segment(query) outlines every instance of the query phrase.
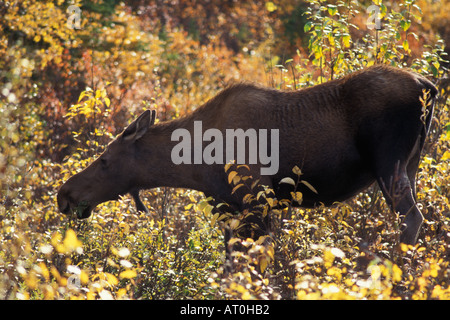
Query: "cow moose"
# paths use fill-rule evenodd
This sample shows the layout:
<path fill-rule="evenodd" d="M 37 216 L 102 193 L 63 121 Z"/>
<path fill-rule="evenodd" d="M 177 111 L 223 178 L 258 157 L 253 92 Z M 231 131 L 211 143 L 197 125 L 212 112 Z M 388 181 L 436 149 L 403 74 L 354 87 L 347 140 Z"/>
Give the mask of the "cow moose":
<path fill-rule="evenodd" d="M 303 195 L 301 206 L 313 207 L 319 204 L 329 205 L 350 198 L 377 181 L 388 205 L 403 217 L 400 241 L 409 244 L 415 244 L 424 218 L 416 204 L 415 180 L 425 139 L 430 127 L 437 90 L 429 80 L 410 71 L 383 65 L 376 65 L 334 80 L 301 90 L 283 91 L 242 82 L 230 86 L 186 116 L 155 124 L 155 111 L 145 111 L 108 145 L 104 152 L 86 168 L 63 184 L 57 195 L 57 202 L 61 213 L 76 212 L 79 218 L 87 218 L 98 204 L 131 193 L 139 209 L 145 210 L 137 191 L 158 187 L 174 187 L 195 189 L 214 199 L 216 203 L 224 202 L 237 211 L 242 211 L 246 205 L 238 192 L 233 193 L 222 163 L 208 163 L 189 161 L 173 163 L 173 150 L 181 142 L 173 137 L 173 132 L 179 128 L 194 136 L 195 123 L 201 121 L 203 130 L 213 129 L 226 135 L 227 129 L 258 130 L 277 130 L 279 136 L 277 173 L 261 174 L 263 165 L 260 161 L 248 164 L 251 176 L 262 185 L 272 188 L 278 200 L 290 198 L 291 185 L 279 182 L 284 178 L 293 177 L 292 168 L 298 166 L 302 172 L 302 177 L 314 190 L 306 186 L 298 186 Z M 188 153 L 182 156 L 189 160 L 196 155 Z"/>

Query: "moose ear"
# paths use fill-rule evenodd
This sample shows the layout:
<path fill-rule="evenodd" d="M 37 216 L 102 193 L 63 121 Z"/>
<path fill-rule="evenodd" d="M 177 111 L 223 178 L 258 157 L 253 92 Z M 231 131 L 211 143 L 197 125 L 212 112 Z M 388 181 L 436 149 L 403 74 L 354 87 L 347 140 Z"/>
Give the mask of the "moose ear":
<path fill-rule="evenodd" d="M 154 124 L 155 120 L 155 110 L 149 111 L 151 110 L 146 110 L 133 122 L 124 130 L 122 137 L 127 141 L 131 140 L 136 141 L 144 136 L 150 126 Z"/>

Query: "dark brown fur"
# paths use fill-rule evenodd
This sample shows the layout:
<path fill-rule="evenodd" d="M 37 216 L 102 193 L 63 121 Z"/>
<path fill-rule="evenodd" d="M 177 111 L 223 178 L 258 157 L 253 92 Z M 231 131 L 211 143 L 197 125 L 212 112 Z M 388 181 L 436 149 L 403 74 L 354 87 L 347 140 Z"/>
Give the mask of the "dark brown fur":
<path fill-rule="evenodd" d="M 61 188 L 58 194 L 58 204 L 61 211 L 67 213 L 76 208 L 81 208 L 80 217 L 87 217 L 95 206 L 129 192 L 140 202 L 136 190 L 165 186 L 197 189 L 219 202 L 225 201 L 237 210 L 244 209 L 242 198 L 237 194 L 232 194 L 223 165 L 189 164 L 174 165 L 171 160 L 171 149 L 179 142 L 171 141 L 171 133 L 178 128 L 185 128 L 192 133 L 194 120 L 203 120 L 203 129 L 216 128 L 223 132 L 228 128 L 279 129 L 280 139 L 279 149 L 280 159 L 278 174 L 270 176 L 259 176 L 260 164 L 250 166 L 252 177 L 261 179 L 260 183 L 274 189 L 278 199 L 288 198 L 292 186 L 278 183 L 282 179 L 292 175 L 292 168 L 297 165 L 303 172 L 302 179 L 308 181 L 317 191 L 317 195 L 305 186 L 300 189 L 303 194 L 303 206 L 311 207 L 320 203 L 329 204 L 347 199 L 363 190 L 375 181 L 379 183 L 388 203 L 405 217 L 401 241 L 415 244 L 423 218 L 415 202 L 415 176 L 419 163 L 420 155 L 431 120 L 434 100 L 437 91 L 433 84 L 423 77 L 407 71 L 385 66 L 374 66 L 334 81 L 297 91 L 281 91 L 248 84 L 239 84 L 228 87 L 202 106 L 185 117 L 154 125 L 154 114 L 146 111 L 109 145 L 105 152 L 86 169 L 69 179 Z M 432 101 L 424 118 L 420 99 L 424 89 L 429 90 Z"/>

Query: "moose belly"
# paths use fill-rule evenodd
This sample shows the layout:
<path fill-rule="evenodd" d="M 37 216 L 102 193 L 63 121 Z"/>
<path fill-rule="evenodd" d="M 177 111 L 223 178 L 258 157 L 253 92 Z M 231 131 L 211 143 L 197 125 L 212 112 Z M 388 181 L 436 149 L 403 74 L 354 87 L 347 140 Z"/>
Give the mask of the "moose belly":
<path fill-rule="evenodd" d="M 346 148 L 333 156 L 331 155 L 327 156 L 323 154 L 315 156 L 308 157 L 303 160 L 303 164 L 297 165 L 301 170 L 300 181 L 306 181 L 306 183 L 299 182 L 296 190 L 303 193 L 301 206 L 308 207 L 313 207 L 321 204 L 328 205 L 348 199 L 362 191 L 374 182 L 375 178 L 366 161 L 362 160 L 358 152 L 352 148 Z M 291 172 L 286 171 L 277 176 L 273 182 L 278 198 L 290 198 L 290 194 L 293 186 L 277 183 L 286 176 L 292 177 L 296 182 L 297 177 L 293 176 Z M 295 164 L 291 163 L 286 163 L 284 168 L 293 168 Z"/>
<path fill-rule="evenodd" d="M 303 193 L 303 202 L 299 205 L 306 207 L 313 207 L 322 204 L 329 206 L 336 202 L 344 201 L 354 196 L 368 187 L 375 181 L 374 177 L 369 172 L 352 170 L 354 171 L 340 172 L 329 172 L 329 175 L 325 170 L 322 174 L 315 176 L 309 176 L 305 174 L 304 179 L 306 181 L 318 192 L 316 193 L 306 186 L 300 186 L 299 191 Z"/>

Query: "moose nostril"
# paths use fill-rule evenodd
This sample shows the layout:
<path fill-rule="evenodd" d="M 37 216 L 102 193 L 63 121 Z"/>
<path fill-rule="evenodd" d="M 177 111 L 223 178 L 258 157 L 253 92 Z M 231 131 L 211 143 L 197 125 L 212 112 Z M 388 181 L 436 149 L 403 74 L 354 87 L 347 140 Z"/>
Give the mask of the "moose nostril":
<path fill-rule="evenodd" d="M 67 193 L 62 190 L 60 190 L 60 191 L 57 195 L 57 202 L 59 210 L 64 214 L 68 214 L 70 211 L 70 198 L 67 194 Z"/>
<path fill-rule="evenodd" d="M 66 214 L 69 212 L 70 208 L 69 202 L 64 199 L 60 197 L 58 197 L 58 207 L 61 213 Z"/>
<path fill-rule="evenodd" d="M 66 205 L 64 207 L 60 207 L 60 211 L 64 214 L 68 214 L 70 211 L 70 206 L 67 202 Z"/>

